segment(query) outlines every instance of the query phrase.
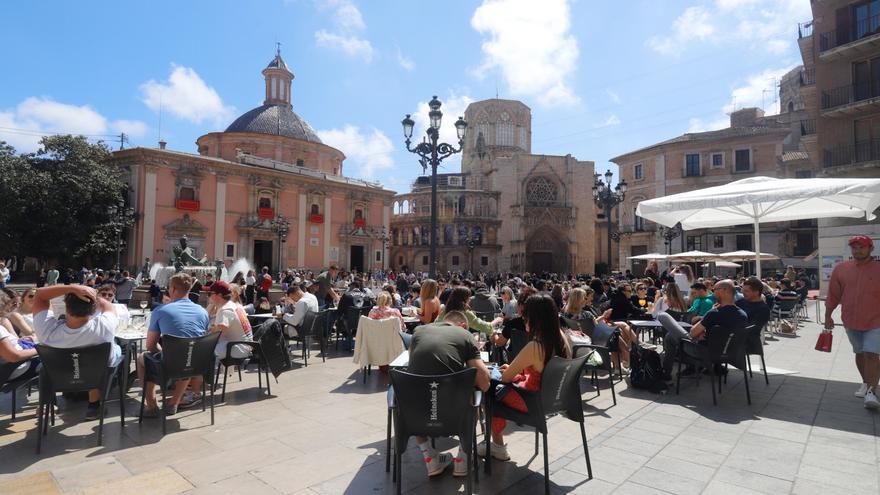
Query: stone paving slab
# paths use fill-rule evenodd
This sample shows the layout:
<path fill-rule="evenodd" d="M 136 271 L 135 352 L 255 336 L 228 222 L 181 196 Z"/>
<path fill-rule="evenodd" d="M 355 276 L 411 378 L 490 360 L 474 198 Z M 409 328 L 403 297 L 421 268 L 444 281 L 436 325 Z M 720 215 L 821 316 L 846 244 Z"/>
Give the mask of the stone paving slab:
<path fill-rule="evenodd" d="M 812 350 L 820 326 L 810 321 L 802 326 L 798 337 L 770 339 L 765 349 L 770 384 L 765 384 L 758 359 L 753 359 L 754 377 L 750 382 L 752 405 L 746 404 L 743 373 L 732 369 L 717 406 L 712 406 L 709 379 L 683 381 L 681 393 L 652 394 L 628 388 L 626 381 L 616 384 L 618 404 L 613 406 L 606 379 L 601 380 L 601 396 L 585 378 L 582 385 L 594 479 L 589 480 L 578 425 L 559 416 L 549 421 L 549 451 L 552 493 L 629 494 L 795 494 L 880 493 L 880 414 L 866 411 L 852 394 L 859 382 L 848 343 L 839 331 L 832 354 Z M 394 493 L 390 475 L 385 472 L 386 375 L 375 371 L 364 384 L 349 355 L 330 351 L 326 363 L 313 357 L 308 365 L 283 374 L 273 386 L 271 398 L 258 391 L 254 372 L 230 376 L 225 403 L 217 403 L 215 425 L 202 410 L 183 411 L 168 420 L 168 434 L 163 436 L 157 420 L 130 420 L 137 407 L 137 387 L 126 402 L 128 418 L 124 429 L 120 427 L 116 402 L 109 404 L 103 447 L 95 446 L 96 423 L 80 421 L 86 404 L 62 400 L 56 424 L 44 440 L 43 455 L 35 456 L 35 396 L 19 409 L 15 423 L 10 420 L 8 394 L 0 398 L 0 493 L 212 493 L 287 494 Z M 534 456 L 534 431 L 513 426 L 507 439 L 512 461 L 494 462 L 492 476 L 481 474 L 476 493 L 542 493 L 544 485 L 542 456 Z M 403 492 L 423 494 L 463 492 L 464 481 L 447 474 L 428 480 L 418 450 L 412 442 L 403 457 Z M 453 439 L 439 439 L 438 448 L 454 453 L 458 445 Z"/>

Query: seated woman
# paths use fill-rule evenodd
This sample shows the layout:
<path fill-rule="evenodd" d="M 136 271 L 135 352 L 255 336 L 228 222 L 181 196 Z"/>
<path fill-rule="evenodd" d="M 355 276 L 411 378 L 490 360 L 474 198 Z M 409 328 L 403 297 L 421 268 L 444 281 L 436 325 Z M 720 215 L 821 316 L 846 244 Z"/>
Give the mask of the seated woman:
<path fill-rule="evenodd" d="M 406 328 L 402 315 L 399 310 L 393 307 L 392 308 L 393 300 L 392 296 L 388 291 L 383 291 L 379 293 L 376 301 L 376 305 L 370 311 L 368 316 L 372 319 L 379 320 L 389 318 L 397 318 L 400 323 L 400 330 L 405 332 Z"/>
<path fill-rule="evenodd" d="M 433 323 L 437 318 L 441 310 L 441 305 L 438 297 L 439 287 L 437 281 L 430 279 L 426 279 L 422 281 L 419 296 L 420 306 L 417 312 L 421 324 L 426 324 Z"/>
<path fill-rule="evenodd" d="M 604 345 L 615 330 L 619 330 L 620 335 L 617 352 L 612 352 L 612 362 L 617 362 L 616 356 L 619 352 L 621 365 L 625 368 L 621 371 L 625 373 L 629 366 L 629 353 L 632 343 L 638 342 L 638 337 L 628 324 L 621 322 L 616 322 L 609 320 L 613 309 L 608 309 L 601 315 L 597 316 L 591 311 L 592 305 L 593 291 L 589 288 L 574 288 L 569 295 L 569 300 L 563 311 L 563 316 L 580 321 L 590 318 L 594 320 L 593 334 L 589 336 L 592 342 L 597 345 Z"/>
<path fill-rule="evenodd" d="M 459 311 L 465 314 L 468 321 L 469 329 L 477 331 L 489 336 L 493 334 L 494 325 L 500 325 L 503 321 L 502 317 L 496 318 L 490 322 L 485 321 L 481 319 L 470 309 L 469 302 L 471 295 L 470 289 L 460 286 L 454 288 L 451 292 L 445 306 L 437 317 L 436 321 L 442 321 L 446 313 L 454 311 Z"/>
<path fill-rule="evenodd" d="M 646 312 L 648 311 L 648 305 L 650 301 L 648 297 L 648 288 L 645 284 L 640 282 L 635 285 L 635 293 L 629 298 L 634 306 L 639 309 Z"/>
<path fill-rule="evenodd" d="M 505 384 L 506 392 L 498 399 L 502 404 L 527 413 L 526 405 L 518 391 L 520 389 L 536 393 L 540 388 L 541 375 L 547 362 L 554 356 L 571 358 L 571 349 L 560 328 L 557 307 L 551 296 L 544 294 L 531 295 L 525 302 L 524 319 L 531 339 L 510 365 L 502 365 L 501 382 Z M 493 418 L 491 426 L 492 434 L 492 457 L 501 460 L 510 460 L 502 435 L 508 421 L 502 418 Z M 478 455 L 485 456 L 486 445 L 485 441 L 477 446 Z"/>
<path fill-rule="evenodd" d="M 514 296 L 513 290 L 509 287 L 506 286 L 501 289 L 502 308 L 501 309 L 503 320 L 508 321 L 517 317 L 519 313 L 517 300 Z"/>
<path fill-rule="evenodd" d="M 610 319 L 614 321 L 622 321 L 634 318 L 644 317 L 646 310 L 636 307 L 632 302 L 631 298 L 633 294 L 633 290 L 631 285 L 627 283 L 623 283 L 618 286 L 617 290 L 611 297 L 611 311 Z"/>
<path fill-rule="evenodd" d="M 5 316 L 0 318 L 3 323 L 9 330 L 13 330 L 15 335 L 22 337 L 34 335 L 32 314 L 22 314 L 22 308 L 25 303 L 25 299 L 13 290 L 8 288 L 3 288 L 2 291 L 7 297 L 6 311 L 0 310 Z M 29 294 L 28 307 L 32 304 L 34 289 L 27 289 L 23 294 Z M 26 313 L 31 313 L 30 308 Z"/>
<path fill-rule="evenodd" d="M 538 293 L 532 287 L 525 287 L 520 290 L 517 300 L 516 316 L 503 322 L 501 333 L 495 333 L 489 338 L 497 347 L 502 348 L 506 347 L 511 337 L 511 333 L 515 329 L 528 332 L 522 315 L 525 307 L 525 301 L 532 295 Z"/>
<path fill-rule="evenodd" d="M 664 287 L 662 291 L 657 291 L 651 315 L 656 319 L 658 315 L 669 310 L 681 313 L 687 313 L 688 306 L 677 284 L 673 282 L 669 282 Z"/>

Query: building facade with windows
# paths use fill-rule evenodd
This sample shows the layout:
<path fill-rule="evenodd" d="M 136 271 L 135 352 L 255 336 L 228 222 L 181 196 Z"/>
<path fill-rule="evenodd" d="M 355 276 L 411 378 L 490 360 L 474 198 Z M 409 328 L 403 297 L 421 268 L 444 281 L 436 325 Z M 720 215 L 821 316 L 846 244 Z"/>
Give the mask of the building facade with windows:
<path fill-rule="evenodd" d="M 880 177 L 880 0 L 817 0 L 811 2 L 813 19 L 799 26 L 799 45 L 805 69 L 814 76 L 814 91 L 805 98 L 805 105 L 810 121 L 815 123 L 815 135 L 810 147 L 810 160 L 814 163 L 819 176 L 828 177 Z M 880 242 L 880 221 L 867 222 L 863 219 L 824 219 L 819 221 L 819 260 L 821 264 L 820 287 L 825 291 L 830 272 L 836 262 L 850 258 L 846 240 L 855 233 L 863 233 Z"/>
<path fill-rule="evenodd" d="M 595 269 L 595 214 L 591 192 L 594 171 L 593 162 L 578 160 L 570 155 L 560 156 L 533 154 L 531 144 L 531 111 L 524 103 L 513 100 L 492 99 L 471 103 L 465 113 L 469 131 L 464 145 L 460 174 L 445 174 L 438 177 L 439 200 L 438 271 L 454 271 L 592 273 Z M 428 272 L 428 244 L 430 237 L 430 177 L 419 177 L 410 192 L 396 196 L 392 221 L 392 266 Z"/>
<path fill-rule="evenodd" d="M 294 267 L 319 269 L 335 262 L 345 268 L 364 270 L 382 268 L 388 255 L 379 237 L 390 227 L 392 192 L 379 184 L 343 177 L 344 156 L 342 152 L 323 143 L 310 125 L 292 110 L 292 74 L 279 53 L 262 72 L 265 83 L 265 99 L 262 105 L 241 115 L 225 131 L 206 134 L 197 139 L 198 154 L 169 150 L 160 142 L 159 148 L 134 148 L 114 152 L 111 160 L 122 172 L 130 185 L 129 200 L 137 212 L 136 222 L 127 241 L 127 266 L 140 266 L 147 257 L 154 261 L 166 263 L 173 257 L 172 249 L 184 234 L 198 257 L 224 261 L 228 265 L 240 257 L 248 258 L 257 268 L 268 266 L 273 270 Z M 287 223 L 288 233 L 283 237 L 278 226 Z"/>
<path fill-rule="evenodd" d="M 688 231 L 669 241 L 661 235 L 660 226 L 634 215 L 640 201 L 723 184 L 752 176 L 792 177 L 813 175 L 813 165 L 807 160 L 794 158 L 806 156 L 792 134 L 793 125 L 799 125 L 801 115 L 797 110 L 767 117 L 757 108 L 745 108 L 732 113 L 730 117 L 730 127 L 719 130 L 686 134 L 611 159 L 620 169 L 621 178 L 629 185 L 625 200 L 620 206 L 618 229 L 622 234 L 619 245 L 620 270 L 631 269 L 637 274 L 643 273 L 645 263 L 626 259 L 630 257 L 651 252 L 672 253 L 694 250 L 717 252 L 754 249 L 753 228 L 751 224 L 725 228 Z M 808 266 L 802 259 L 816 250 L 816 227 L 813 221 L 761 225 L 761 251 L 777 254 L 785 265 Z M 766 269 L 776 269 L 772 264 L 767 264 Z"/>

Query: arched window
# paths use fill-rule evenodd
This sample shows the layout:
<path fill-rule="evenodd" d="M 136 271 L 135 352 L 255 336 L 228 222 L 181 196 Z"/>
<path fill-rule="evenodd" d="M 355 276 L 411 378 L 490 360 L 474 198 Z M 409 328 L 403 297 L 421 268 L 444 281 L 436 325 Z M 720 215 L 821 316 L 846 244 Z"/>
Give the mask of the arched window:
<path fill-rule="evenodd" d="M 633 222 L 634 230 L 638 232 L 643 231 L 644 231 L 644 218 L 640 217 L 641 216 L 636 215 L 636 210 L 634 207 L 633 212 Z"/>
<path fill-rule="evenodd" d="M 311 205 L 310 214 L 315 215 L 319 214 L 319 207 L 317 204 L 313 204 Z"/>
<path fill-rule="evenodd" d="M 272 203 L 271 198 L 264 196 L 263 196 L 259 198 L 259 208 L 270 208 L 272 207 Z"/>
<path fill-rule="evenodd" d="M 195 192 L 194 188 L 190 187 L 181 187 L 179 190 L 179 199 L 184 200 L 188 200 L 190 201 L 195 200 Z"/>
<path fill-rule="evenodd" d="M 482 228 L 479 226 L 474 226 L 471 230 L 471 237 L 476 245 L 482 245 Z"/>
<path fill-rule="evenodd" d="M 363 211 L 360 209 L 355 209 L 354 214 L 354 220 L 358 220 L 363 219 Z"/>
<path fill-rule="evenodd" d="M 454 240 L 454 226 L 450 225 L 445 225 L 443 228 L 443 245 L 452 245 Z"/>
<path fill-rule="evenodd" d="M 514 126 L 508 122 L 501 122 L 496 125 L 496 146 L 514 146 Z"/>
<path fill-rule="evenodd" d="M 557 203 L 558 199 L 558 189 L 551 181 L 544 177 L 538 177 L 529 181 L 526 187 L 526 199 L 527 203 L 535 205 L 548 205 Z"/>
<path fill-rule="evenodd" d="M 469 232 L 468 226 L 460 226 L 458 230 L 458 244 L 463 246 L 467 244 Z"/>
<path fill-rule="evenodd" d="M 458 209 L 457 214 L 462 215 L 466 214 L 465 213 L 466 203 L 466 198 L 463 196 L 461 196 L 458 201 Z"/>

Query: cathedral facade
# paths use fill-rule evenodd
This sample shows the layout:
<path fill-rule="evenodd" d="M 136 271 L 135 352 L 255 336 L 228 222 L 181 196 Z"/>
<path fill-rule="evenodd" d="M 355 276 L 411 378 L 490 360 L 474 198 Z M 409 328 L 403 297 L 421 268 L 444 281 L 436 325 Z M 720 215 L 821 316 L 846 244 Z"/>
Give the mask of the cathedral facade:
<path fill-rule="evenodd" d="M 595 267 L 595 214 L 591 190 L 594 180 L 594 162 L 581 161 L 572 156 L 532 154 L 531 110 L 524 103 L 513 100 L 492 99 L 472 103 L 464 114 L 469 126 L 462 155 L 461 173 L 438 175 L 438 271 L 592 273 Z M 428 272 L 428 255 L 430 232 L 431 177 L 419 177 L 410 192 L 396 196 L 391 220 L 392 240 L 390 266 Z"/>

